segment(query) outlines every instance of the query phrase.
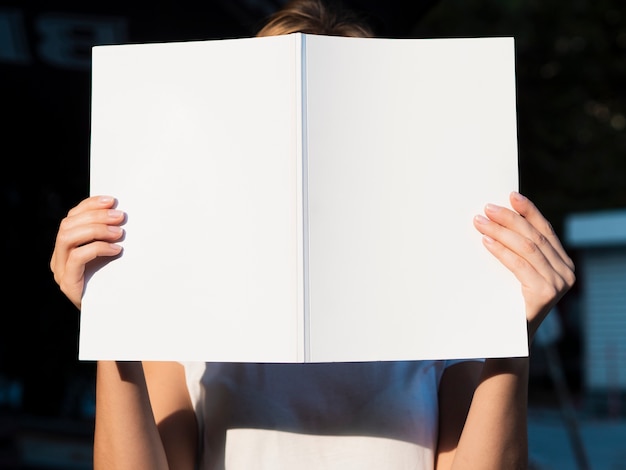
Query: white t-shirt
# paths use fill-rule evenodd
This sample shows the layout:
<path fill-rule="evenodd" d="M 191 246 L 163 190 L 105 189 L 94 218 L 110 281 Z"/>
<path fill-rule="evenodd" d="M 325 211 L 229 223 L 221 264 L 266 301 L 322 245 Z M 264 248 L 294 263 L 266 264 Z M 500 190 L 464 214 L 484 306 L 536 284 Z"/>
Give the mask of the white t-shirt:
<path fill-rule="evenodd" d="M 438 386 L 445 367 L 460 361 L 410 361 L 403 362 L 324 363 L 320 364 L 265 364 L 185 363 L 188 386 L 198 419 L 200 434 L 200 470 L 288 470 L 380 469 L 393 470 L 433 470 L 438 428 Z"/>

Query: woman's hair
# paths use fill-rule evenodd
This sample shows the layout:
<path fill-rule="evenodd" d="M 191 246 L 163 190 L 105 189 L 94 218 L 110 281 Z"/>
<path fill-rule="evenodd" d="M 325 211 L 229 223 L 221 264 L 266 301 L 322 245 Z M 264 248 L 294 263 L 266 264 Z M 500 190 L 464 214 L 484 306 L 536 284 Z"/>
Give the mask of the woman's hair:
<path fill-rule="evenodd" d="M 374 33 L 366 21 L 354 12 L 337 5 L 332 6 L 323 0 L 290 0 L 285 6 L 271 16 L 256 36 L 270 36 L 283 35 L 298 32 L 310 34 L 357 37 L 373 37 Z"/>

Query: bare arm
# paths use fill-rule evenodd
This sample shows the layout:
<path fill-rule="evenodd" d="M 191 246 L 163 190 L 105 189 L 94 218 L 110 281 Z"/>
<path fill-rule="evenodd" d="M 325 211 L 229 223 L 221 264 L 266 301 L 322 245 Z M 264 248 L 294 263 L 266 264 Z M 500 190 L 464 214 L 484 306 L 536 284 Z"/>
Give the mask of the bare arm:
<path fill-rule="evenodd" d="M 440 427 L 437 469 L 509 469 L 514 470 L 527 468 L 528 449 L 526 420 L 528 365 L 528 358 L 488 359 L 483 366 L 478 363 L 464 363 L 453 366 L 444 374 L 440 389 Z M 472 388 L 474 383 L 477 383 L 476 389 Z"/>
<path fill-rule="evenodd" d="M 190 470 L 194 468 L 197 435 L 195 417 L 187 389 L 182 365 L 175 363 L 99 362 L 97 366 L 96 401 L 96 418 L 94 448 L 94 468 L 110 470 L 125 469 L 139 470 L 144 469 L 154 470 L 165 469 Z M 99 257 L 115 256 L 121 252 L 121 246 L 114 244 L 124 235 L 120 226 L 124 220 L 124 213 L 114 208 L 116 202 L 112 197 L 89 197 L 70 211 L 60 224 L 50 264 L 55 280 L 72 303 L 80 309 L 84 283 L 85 265 Z"/>
<path fill-rule="evenodd" d="M 181 365 L 176 363 L 149 363 L 127 362 L 99 362 L 98 366 L 97 381 L 96 421 L 94 447 L 94 469 L 165 470 L 169 469 L 194 470 L 197 434 L 194 414 L 184 380 L 184 372 Z"/>
<path fill-rule="evenodd" d="M 437 469 L 526 469 L 528 464 L 527 419 L 527 397 L 529 357 L 517 358 L 487 359 L 482 368 L 473 363 L 465 363 L 454 366 L 445 372 L 440 385 L 440 428 Z M 542 321 L 550 310 L 575 282 L 574 265 L 563 249 L 551 226 L 531 202 L 523 196 L 513 193 L 510 200 L 514 210 L 488 205 L 485 212 L 487 217 L 479 216 L 475 219 L 475 226 L 484 236 L 483 241 L 486 248 L 512 272 L 520 282 L 524 298 L 530 343 Z"/>

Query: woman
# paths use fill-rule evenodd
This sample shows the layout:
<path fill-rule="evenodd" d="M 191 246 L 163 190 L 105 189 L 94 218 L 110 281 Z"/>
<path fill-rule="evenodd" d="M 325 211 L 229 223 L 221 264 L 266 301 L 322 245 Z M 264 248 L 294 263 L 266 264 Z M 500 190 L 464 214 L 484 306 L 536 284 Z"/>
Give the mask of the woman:
<path fill-rule="evenodd" d="M 95 469 L 175 469 L 264 468 L 333 469 L 337 468 L 440 469 L 515 469 L 527 466 L 526 413 L 529 358 L 505 358 L 480 361 L 430 361 L 330 364 L 202 364 L 114 362 L 101 361 L 97 366 L 97 388 L 94 463 Z M 474 225 L 483 236 L 483 245 L 517 277 L 523 290 L 530 342 L 546 314 L 574 282 L 574 267 L 546 219 L 528 199 L 514 191 L 510 199 L 512 209 L 487 204 L 484 215 L 475 216 Z M 62 291 L 80 310 L 85 264 L 99 257 L 117 255 L 121 249 L 115 242 L 122 238 L 124 213 L 114 208 L 117 202 L 110 196 L 93 196 L 79 203 L 61 223 L 50 267 Z M 332 11 L 318 0 L 295 0 L 274 15 L 257 35 L 263 36 L 296 32 L 367 37 L 372 35 L 371 29 L 349 14 Z"/>

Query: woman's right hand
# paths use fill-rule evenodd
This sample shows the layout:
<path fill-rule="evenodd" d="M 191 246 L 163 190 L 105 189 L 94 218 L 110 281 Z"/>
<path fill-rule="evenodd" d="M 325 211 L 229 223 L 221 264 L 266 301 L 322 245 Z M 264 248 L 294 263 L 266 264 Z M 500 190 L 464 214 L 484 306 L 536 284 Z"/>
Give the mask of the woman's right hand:
<path fill-rule="evenodd" d="M 87 263 L 99 257 L 108 256 L 115 256 L 121 252 L 122 247 L 114 243 L 123 237 L 123 229 L 119 226 L 125 221 L 125 213 L 114 208 L 117 200 L 109 196 L 94 196 L 86 199 L 70 210 L 65 218 L 61 221 L 50 263 L 54 278 L 61 290 L 78 309 L 80 309 L 84 285 L 84 279 L 85 267 Z"/>

